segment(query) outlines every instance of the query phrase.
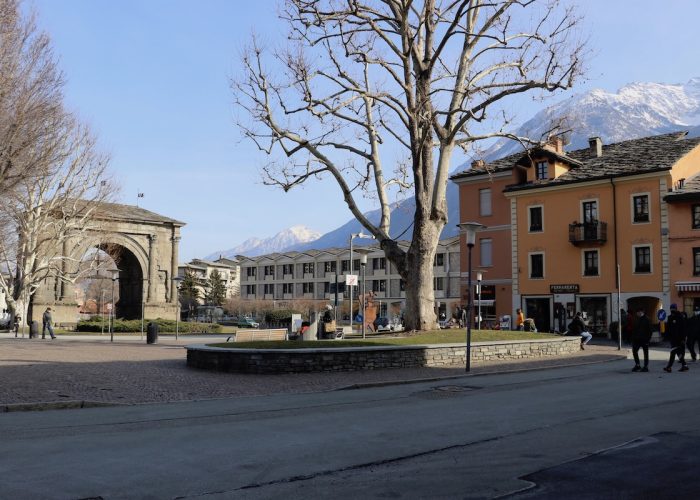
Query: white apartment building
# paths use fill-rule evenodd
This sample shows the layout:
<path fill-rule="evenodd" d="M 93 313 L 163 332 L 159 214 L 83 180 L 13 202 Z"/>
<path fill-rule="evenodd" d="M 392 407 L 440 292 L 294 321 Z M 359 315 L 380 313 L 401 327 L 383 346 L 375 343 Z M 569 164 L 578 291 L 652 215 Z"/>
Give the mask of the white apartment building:
<path fill-rule="evenodd" d="M 205 282 L 215 270 L 218 271 L 224 284 L 226 291 L 225 297 L 226 299 L 238 296 L 240 292 L 240 279 L 239 264 L 238 260 L 221 257 L 214 261 L 210 261 L 202 259 L 194 259 L 187 263 L 178 265 L 178 276 L 183 278 L 188 271 L 194 274 L 201 282 Z M 204 287 L 200 287 L 200 296 L 204 297 Z"/>
<path fill-rule="evenodd" d="M 350 248 L 332 248 L 323 250 L 294 251 L 251 257 L 238 256 L 240 267 L 241 300 L 272 300 L 283 306 L 285 301 L 302 300 L 318 301 L 320 306 L 335 301 L 334 285 L 337 277 L 340 287 L 339 306 L 349 305 L 349 289 L 345 287 L 346 274 L 350 274 Z M 405 296 L 403 281 L 392 264 L 388 262 L 378 245 L 363 247 L 372 251 L 368 255 L 365 273 L 366 290 L 374 292 L 375 300 L 379 305 L 379 316 L 391 316 L 399 314 L 405 308 Z M 458 236 L 439 242 L 434 264 L 434 291 L 437 311 L 449 317 L 458 305 L 464 305 L 464 300 L 460 298 L 460 265 Z M 354 298 L 362 291 L 362 273 L 359 254 L 353 253 L 353 273 L 358 276 L 359 288 L 354 290 Z M 406 241 L 402 246 L 409 246 Z"/>

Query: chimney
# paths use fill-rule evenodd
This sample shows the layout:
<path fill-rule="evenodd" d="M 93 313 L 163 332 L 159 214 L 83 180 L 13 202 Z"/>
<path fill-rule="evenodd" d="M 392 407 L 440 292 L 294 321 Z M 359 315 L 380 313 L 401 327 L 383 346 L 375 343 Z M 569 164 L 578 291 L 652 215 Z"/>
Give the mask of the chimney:
<path fill-rule="evenodd" d="M 685 178 L 681 178 L 677 180 L 676 185 L 676 190 L 682 190 L 684 187 Z"/>
<path fill-rule="evenodd" d="M 591 152 L 594 156 L 598 157 L 602 156 L 602 141 L 600 137 L 592 137 L 588 139 L 589 144 L 589 148 Z"/>
<path fill-rule="evenodd" d="M 551 150 L 558 154 L 564 154 L 563 148 L 564 146 L 564 142 L 562 138 L 558 136 L 550 136 L 547 141 L 546 146 Z"/>
<path fill-rule="evenodd" d="M 473 160 L 471 164 L 472 168 L 481 168 L 485 166 L 485 162 L 483 159 L 479 159 L 477 160 Z"/>

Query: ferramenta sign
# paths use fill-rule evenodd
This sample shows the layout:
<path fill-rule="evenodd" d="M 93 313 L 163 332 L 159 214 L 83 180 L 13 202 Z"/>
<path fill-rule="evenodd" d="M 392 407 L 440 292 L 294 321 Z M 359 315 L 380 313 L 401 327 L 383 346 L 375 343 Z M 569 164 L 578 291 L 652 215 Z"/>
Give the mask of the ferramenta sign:
<path fill-rule="evenodd" d="M 579 284 L 551 284 L 550 287 L 550 293 L 556 294 L 569 293 L 579 293 Z"/>

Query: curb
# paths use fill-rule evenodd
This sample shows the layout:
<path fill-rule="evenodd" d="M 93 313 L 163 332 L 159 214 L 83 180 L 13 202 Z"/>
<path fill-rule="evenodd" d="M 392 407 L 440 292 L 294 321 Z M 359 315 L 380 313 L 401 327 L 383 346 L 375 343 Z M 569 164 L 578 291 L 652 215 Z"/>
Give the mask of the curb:
<path fill-rule="evenodd" d="M 496 370 L 477 373 L 465 373 L 461 375 L 451 375 L 439 377 L 432 377 L 381 382 L 373 382 L 354 384 L 331 390 L 333 391 L 339 391 L 378 387 L 382 387 L 394 385 L 402 385 L 456 379 L 461 378 L 504 374 L 519 373 L 543 370 L 564 368 L 576 366 L 581 366 L 599 364 L 622 360 L 626 360 L 628 357 L 621 355 L 612 355 L 611 359 L 591 361 L 585 361 L 567 364 L 561 364 L 530 368 L 521 368 L 510 370 Z"/>
<path fill-rule="evenodd" d="M 115 403 L 92 401 L 71 401 L 40 402 L 32 403 L 17 403 L 4 405 L 0 406 L 0 413 L 16 412 L 35 411 L 59 410 L 68 409 L 75 409 L 86 408 L 103 407 L 122 406 Z"/>

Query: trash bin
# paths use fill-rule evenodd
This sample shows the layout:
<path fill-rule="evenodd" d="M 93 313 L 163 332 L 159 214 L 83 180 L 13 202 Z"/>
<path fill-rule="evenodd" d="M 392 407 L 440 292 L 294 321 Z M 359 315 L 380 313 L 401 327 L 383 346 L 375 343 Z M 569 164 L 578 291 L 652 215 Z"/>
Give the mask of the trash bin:
<path fill-rule="evenodd" d="M 147 344 L 153 344 L 157 343 L 158 337 L 158 333 L 159 329 L 158 324 L 153 322 L 149 322 L 147 326 Z"/>
<path fill-rule="evenodd" d="M 39 332 L 39 326 L 38 321 L 34 320 L 30 322 L 29 336 L 30 340 L 32 338 L 38 338 Z"/>

